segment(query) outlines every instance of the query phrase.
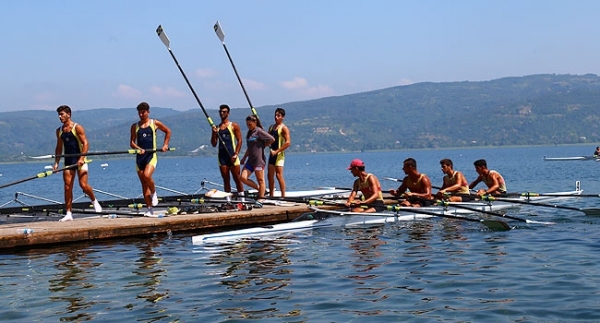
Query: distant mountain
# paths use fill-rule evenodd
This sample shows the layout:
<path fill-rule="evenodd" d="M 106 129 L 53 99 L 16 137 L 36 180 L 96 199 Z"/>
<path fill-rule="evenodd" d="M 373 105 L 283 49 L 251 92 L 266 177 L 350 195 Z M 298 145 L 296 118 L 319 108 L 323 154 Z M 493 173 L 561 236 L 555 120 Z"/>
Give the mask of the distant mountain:
<path fill-rule="evenodd" d="M 600 142 L 600 78 L 595 75 L 538 75 L 515 77 L 479 82 L 420 83 L 355 94 L 256 108 L 265 127 L 272 124 L 275 106 L 286 108 L 286 123 L 290 129 L 292 137 L 290 152 L 306 152 L 375 150 L 419 148 L 590 143 Z M 26 156 L 53 153 L 55 141 L 54 131 L 60 124 L 55 111 L 20 111 L 0 113 L 0 135 L 3 139 L 0 143 L 0 159 L 4 161 L 22 160 Z M 138 119 L 135 108 L 123 109 L 98 109 L 73 112 L 73 120 L 84 125 L 93 151 L 128 149 L 129 126 Z M 151 117 L 159 119 L 173 130 L 171 146 L 178 149 L 175 154 L 212 155 L 217 151 L 209 145 L 210 129 L 201 109 L 185 111 L 151 107 Z M 232 109 L 232 119 L 240 124 L 245 135 L 245 119 L 251 109 Z M 219 120 L 217 110 L 208 110 L 215 123 Z"/>

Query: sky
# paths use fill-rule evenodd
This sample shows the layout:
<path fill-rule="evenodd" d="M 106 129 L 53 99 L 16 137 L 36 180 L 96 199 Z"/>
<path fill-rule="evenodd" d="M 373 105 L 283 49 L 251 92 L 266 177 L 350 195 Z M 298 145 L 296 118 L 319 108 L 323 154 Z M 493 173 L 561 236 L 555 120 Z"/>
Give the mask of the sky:
<path fill-rule="evenodd" d="M 151 106 L 171 108 L 182 111 L 200 108 L 168 50 L 155 33 L 160 24 L 170 40 L 170 47 L 205 109 L 217 109 L 220 104 L 227 104 L 234 108 L 249 108 L 248 103 L 221 42 L 212 28 L 218 19 L 225 34 L 225 43 L 254 107 L 343 95 L 423 82 L 485 81 L 505 77 L 539 74 L 600 74 L 600 1 L 506 0 L 405 0 L 221 0 L 217 1 L 187 0 L 36 0 L 5 0 L 0 11 L 3 33 L 0 49 L 0 112 L 27 110 L 55 110 L 59 105 L 68 104 L 74 111 L 101 108 L 135 108 L 140 101 L 147 101 Z"/>

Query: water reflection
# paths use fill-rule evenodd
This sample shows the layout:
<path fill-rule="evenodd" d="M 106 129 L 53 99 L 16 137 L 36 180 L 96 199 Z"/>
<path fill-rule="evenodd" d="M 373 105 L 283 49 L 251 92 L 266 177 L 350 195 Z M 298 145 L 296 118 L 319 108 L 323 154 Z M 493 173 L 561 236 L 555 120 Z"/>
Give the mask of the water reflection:
<path fill-rule="evenodd" d="M 94 289 L 98 287 L 90 279 L 93 269 L 102 265 L 99 261 L 95 263 L 93 253 L 89 248 L 85 248 L 79 249 L 74 246 L 63 251 L 65 259 L 56 262 L 55 266 L 57 273 L 55 277 L 49 280 L 50 301 L 66 302 L 65 316 L 61 317 L 61 321 L 74 321 L 89 320 L 95 318 L 92 314 L 84 312 L 97 303 L 87 298 L 84 290 Z M 70 317 L 66 314 L 72 314 Z"/>
<path fill-rule="evenodd" d="M 295 241 L 282 238 L 270 240 L 246 240 L 230 245 L 225 245 L 209 257 L 208 266 L 223 266 L 224 270 L 220 274 L 220 284 L 233 292 L 228 293 L 227 306 L 218 309 L 229 318 L 238 318 L 253 319 L 270 317 L 278 314 L 279 310 L 276 306 L 278 301 L 289 300 L 292 292 L 285 290 L 290 284 L 294 272 L 290 268 L 291 263 L 290 255 L 293 251 L 290 247 Z M 301 314 L 297 311 L 293 311 L 283 316 L 295 316 Z"/>
<path fill-rule="evenodd" d="M 155 236 L 137 244 L 140 251 L 139 258 L 135 263 L 137 269 L 133 270 L 133 273 L 139 276 L 143 280 L 133 282 L 127 285 L 128 288 L 142 287 L 142 290 L 137 294 L 137 298 L 145 300 L 149 302 L 156 303 L 168 296 L 168 291 L 161 290 L 161 278 L 167 275 L 167 270 L 163 264 L 162 265 L 163 259 L 161 252 L 155 250 L 160 246 L 161 240 Z"/>

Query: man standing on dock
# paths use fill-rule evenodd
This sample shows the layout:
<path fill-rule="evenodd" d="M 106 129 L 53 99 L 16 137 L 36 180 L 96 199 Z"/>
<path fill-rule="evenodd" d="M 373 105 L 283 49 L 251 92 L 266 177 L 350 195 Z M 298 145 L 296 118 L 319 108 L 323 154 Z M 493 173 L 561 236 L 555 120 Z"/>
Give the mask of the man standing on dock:
<path fill-rule="evenodd" d="M 270 154 L 268 160 L 268 174 L 269 196 L 273 197 L 275 189 L 275 179 L 276 177 L 279 184 L 282 199 L 285 196 L 286 186 L 283 174 L 284 163 L 285 159 L 285 150 L 291 145 L 290 132 L 287 126 L 283 123 L 285 116 L 285 110 L 282 108 L 277 108 L 274 115 L 275 123 L 269 127 L 269 132 L 276 140 L 270 145 Z"/>
<path fill-rule="evenodd" d="M 239 195 L 243 194 L 244 188 L 240 176 L 240 160 L 238 156 L 242 147 L 242 136 L 241 129 L 238 123 L 229 120 L 230 108 L 227 104 L 222 104 L 219 108 L 219 113 L 221 121 L 218 127 L 214 127 L 211 136 L 211 146 L 216 147 L 219 143 L 218 152 L 218 160 L 219 168 L 224 184 L 224 188 L 225 192 L 231 192 L 230 173 L 234 181 L 237 191 Z"/>
<path fill-rule="evenodd" d="M 149 103 L 142 102 L 137 106 L 137 110 L 140 121 L 132 124 L 130 134 L 130 147 L 134 149 L 139 149 L 140 151 L 136 156 L 136 170 L 141 183 L 144 199 L 148 209 L 145 216 L 153 216 L 153 206 L 158 205 L 158 199 L 155 184 L 152 176 L 157 164 L 157 150 L 164 152 L 168 150 L 168 146 L 171 134 L 171 130 L 161 122 L 157 120 L 149 118 L 150 110 Z M 162 131 L 165 135 L 163 144 L 161 149 L 157 149 L 157 129 Z"/>
<path fill-rule="evenodd" d="M 77 165 L 77 167 L 70 168 L 63 171 L 65 205 L 66 213 L 61 222 L 73 220 L 72 214 L 73 188 L 75 176 L 79 177 L 79 184 L 83 191 L 92 201 L 95 212 L 101 212 L 102 208 L 95 197 L 92 187 L 88 183 L 88 166 L 85 155 L 76 155 L 79 154 L 87 154 L 89 147 L 84 128 L 71 120 L 71 116 L 72 112 L 70 107 L 66 105 L 61 105 L 57 109 L 58 116 L 63 125 L 56 130 L 57 143 L 55 150 L 55 161 L 53 166 L 53 170 L 58 170 L 61 154 L 71 155 L 65 156 L 64 165 L 65 167 Z"/>

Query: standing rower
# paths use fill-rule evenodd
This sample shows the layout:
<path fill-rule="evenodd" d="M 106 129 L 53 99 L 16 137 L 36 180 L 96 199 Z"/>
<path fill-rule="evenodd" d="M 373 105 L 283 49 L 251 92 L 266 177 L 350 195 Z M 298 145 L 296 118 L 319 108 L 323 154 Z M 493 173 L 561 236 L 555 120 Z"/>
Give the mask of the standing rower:
<path fill-rule="evenodd" d="M 143 196 L 148 209 L 145 216 L 154 216 L 153 207 L 158 205 L 158 199 L 155 184 L 152 176 L 157 164 L 157 154 L 156 133 L 157 129 L 162 131 L 165 135 L 163 144 L 160 150 L 164 152 L 168 150 L 168 146 L 171 134 L 171 130 L 161 122 L 157 120 L 149 118 L 150 110 L 149 103 L 142 102 L 137 106 L 137 110 L 140 121 L 132 124 L 130 132 L 130 144 L 131 148 L 141 150 L 136 156 L 136 170 L 142 186 Z M 146 152 L 146 150 L 155 150 L 151 152 Z"/>
<path fill-rule="evenodd" d="M 74 156 L 65 156 L 64 165 L 66 167 L 73 165 L 77 165 L 77 167 L 64 170 L 63 172 L 65 205 L 66 215 L 59 221 L 72 221 L 73 188 L 75 176 L 79 177 L 79 184 L 83 191 L 92 201 L 95 212 L 101 212 L 102 208 L 96 199 L 92 188 L 88 183 L 88 166 L 86 158 L 84 155 L 77 156 L 76 154 L 87 154 L 89 147 L 84 128 L 71 120 L 71 108 L 66 105 L 60 105 L 57 109 L 58 116 L 63 125 L 56 130 L 56 135 L 57 141 L 55 151 L 55 161 L 52 169 L 57 171 L 61 157 L 59 155 L 63 154 L 76 155 Z"/>

